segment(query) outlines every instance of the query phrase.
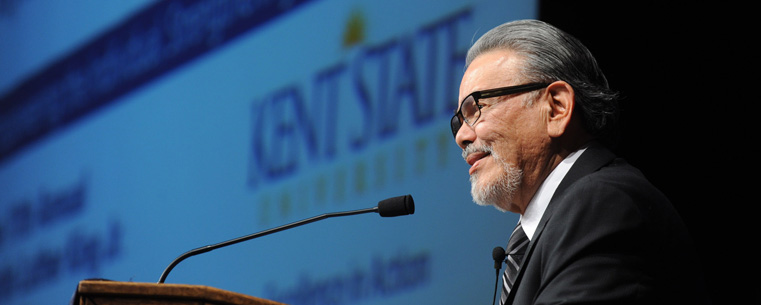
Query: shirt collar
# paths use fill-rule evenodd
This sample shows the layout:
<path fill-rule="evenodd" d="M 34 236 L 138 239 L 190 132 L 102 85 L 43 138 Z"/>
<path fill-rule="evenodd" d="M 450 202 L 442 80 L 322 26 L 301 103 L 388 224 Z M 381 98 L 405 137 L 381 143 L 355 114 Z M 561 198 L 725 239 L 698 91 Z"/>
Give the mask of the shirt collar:
<path fill-rule="evenodd" d="M 525 212 L 520 218 L 521 225 L 528 238 L 531 240 L 544 213 L 555 191 L 560 183 L 572 166 L 582 153 L 586 150 L 587 146 L 585 146 L 580 149 L 570 154 L 562 161 L 558 165 L 548 176 L 542 183 L 534 196 L 529 203 Z"/>

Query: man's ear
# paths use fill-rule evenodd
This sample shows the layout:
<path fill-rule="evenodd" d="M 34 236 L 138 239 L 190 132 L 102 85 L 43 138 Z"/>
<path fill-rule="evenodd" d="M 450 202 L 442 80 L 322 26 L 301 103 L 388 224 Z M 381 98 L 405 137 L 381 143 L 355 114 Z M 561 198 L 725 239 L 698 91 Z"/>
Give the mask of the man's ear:
<path fill-rule="evenodd" d="M 547 96 L 549 99 L 549 112 L 547 117 L 548 121 L 547 127 L 548 135 L 554 138 L 560 137 L 566 132 L 571 121 L 575 104 L 575 97 L 573 89 L 571 85 L 563 81 L 557 81 L 547 86 Z"/>

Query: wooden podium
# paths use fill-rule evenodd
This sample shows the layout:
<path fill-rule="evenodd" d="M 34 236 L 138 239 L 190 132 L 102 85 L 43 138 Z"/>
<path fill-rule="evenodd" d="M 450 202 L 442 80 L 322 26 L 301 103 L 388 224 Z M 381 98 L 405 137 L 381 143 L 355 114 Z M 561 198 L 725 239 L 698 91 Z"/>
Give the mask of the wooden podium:
<path fill-rule="evenodd" d="M 77 305 L 125 305 L 148 304 L 156 305 L 161 304 L 184 305 L 277 305 L 282 303 L 206 286 L 177 284 L 140 283 L 96 280 L 84 280 L 79 282 L 72 304 Z"/>

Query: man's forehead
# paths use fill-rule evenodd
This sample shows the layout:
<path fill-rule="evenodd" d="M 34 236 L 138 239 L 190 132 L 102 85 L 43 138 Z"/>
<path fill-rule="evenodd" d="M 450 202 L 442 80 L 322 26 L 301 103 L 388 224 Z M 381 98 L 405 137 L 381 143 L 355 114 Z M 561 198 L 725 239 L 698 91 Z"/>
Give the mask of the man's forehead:
<path fill-rule="evenodd" d="M 463 76 L 460 88 L 460 96 L 461 98 L 475 91 L 500 87 L 508 86 L 513 84 L 518 73 L 521 62 L 521 58 L 517 57 L 513 51 L 499 49 L 490 51 L 482 54 L 475 58 L 468 67 Z"/>

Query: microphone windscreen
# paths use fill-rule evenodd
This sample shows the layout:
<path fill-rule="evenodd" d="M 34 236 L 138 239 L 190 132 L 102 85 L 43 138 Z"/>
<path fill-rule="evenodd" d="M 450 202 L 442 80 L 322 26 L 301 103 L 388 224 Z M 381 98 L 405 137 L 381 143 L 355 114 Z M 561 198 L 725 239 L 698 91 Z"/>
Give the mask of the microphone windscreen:
<path fill-rule="evenodd" d="M 506 252 L 504 248 L 500 247 L 495 247 L 493 250 L 493 259 L 496 261 L 500 261 L 504 260 L 506 256 Z"/>
<path fill-rule="evenodd" d="M 502 261 L 505 259 L 506 255 L 506 250 L 503 248 L 498 246 L 493 249 L 493 253 L 492 253 L 494 262 L 494 266 L 498 271 L 501 267 Z"/>
<path fill-rule="evenodd" d="M 403 196 L 394 197 L 383 200 L 378 203 L 378 213 L 383 217 L 392 217 L 405 215 L 414 214 L 414 201 L 411 195 L 405 195 Z"/>

